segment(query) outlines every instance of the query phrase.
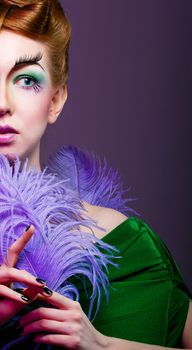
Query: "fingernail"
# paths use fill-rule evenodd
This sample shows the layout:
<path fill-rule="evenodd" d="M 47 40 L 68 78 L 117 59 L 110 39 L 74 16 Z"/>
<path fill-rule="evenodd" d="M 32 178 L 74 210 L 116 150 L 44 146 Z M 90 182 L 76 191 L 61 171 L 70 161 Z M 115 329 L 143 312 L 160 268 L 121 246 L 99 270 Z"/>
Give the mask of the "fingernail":
<path fill-rule="evenodd" d="M 21 298 L 23 300 L 26 302 L 29 302 L 31 300 L 26 296 L 22 295 Z"/>
<path fill-rule="evenodd" d="M 38 278 L 36 278 L 36 281 L 41 284 L 45 284 L 47 282 L 45 280 Z"/>
<path fill-rule="evenodd" d="M 26 229 L 25 232 L 28 231 L 31 226 L 30 224 Z"/>
<path fill-rule="evenodd" d="M 48 295 L 51 296 L 53 293 L 54 292 L 50 289 L 46 287 L 44 287 L 43 292 Z"/>

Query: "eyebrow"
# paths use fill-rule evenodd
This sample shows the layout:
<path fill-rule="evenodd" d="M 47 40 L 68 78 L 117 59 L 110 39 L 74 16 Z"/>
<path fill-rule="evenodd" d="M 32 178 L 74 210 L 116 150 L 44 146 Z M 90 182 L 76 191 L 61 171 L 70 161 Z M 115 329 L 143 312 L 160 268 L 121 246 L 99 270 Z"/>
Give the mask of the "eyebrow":
<path fill-rule="evenodd" d="M 39 65 L 44 71 L 44 68 L 38 63 L 41 59 L 43 56 L 44 55 L 41 52 L 37 53 L 37 54 L 33 56 L 34 55 L 26 55 L 22 56 L 17 59 L 13 68 L 14 70 L 14 68 L 18 68 L 19 66 L 32 65 Z"/>

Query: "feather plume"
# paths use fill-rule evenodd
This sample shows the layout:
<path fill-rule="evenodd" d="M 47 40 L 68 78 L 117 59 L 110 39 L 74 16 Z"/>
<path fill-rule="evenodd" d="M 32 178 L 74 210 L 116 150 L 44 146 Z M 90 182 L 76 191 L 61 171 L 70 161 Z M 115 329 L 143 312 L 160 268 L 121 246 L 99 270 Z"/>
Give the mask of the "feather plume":
<path fill-rule="evenodd" d="M 125 214 L 130 213 L 130 214 L 141 215 L 133 209 L 127 206 L 127 203 L 135 200 L 138 198 L 125 198 L 125 194 L 131 190 L 131 186 L 124 191 L 118 170 L 108 166 L 106 159 L 101 160 L 94 152 L 88 152 L 72 145 L 65 145 L 49 158 L 47 166 L 48 167 L 47 172 L 54 173 L 61 179 L 69 179 L 69 187 L 76 192 L 81 199 L 93 205 L 108 207 L 115 209 Z"/>
<path fill-rule="evenodd" d="M 0 247 L 0 263 L 5 262 L 7 258 L 7 251 L 9 247 L 24 231 L 29 224 L 35 225 L 35 234 L 26 246 L 17 263 L 17 268 L 26 270 L 32 274 L 46 280 L 49 287 L 54 290 L 68 297 L 78 300 L 79 296 L 79 292 L 75 286 L 68 281 L 71 277 L 77 275 L 82 277 L 88 279 L 92 286 L 92 294 L 90 299 L 89 318 L 95 301 L 97 311 L 100 303 L 100 288 L 103 288 L 107 295 L 107 287 L 108 283 L 107 272 L 107 268 L 109 264 L 115 264 L 111 258 L 115 249 L 107 244 L 96 238 L 93 234 L 80 230 L 79 227 L 86 227 L 97 226 L 93 220 L 83 218 L 83 207 L 78 197 L 74 191 L 69 188 L 67 179 L 61 180 L 53 174 L 46 173 L 46 169 L 42 172 L 27 168 L 28 162 L 21 168 L 21 163 L 18 158 L 15 162 L 14 167 L 10 165 L 7 159 L 1 155 L 0 158 L 0 220 L 1 224 Z"/>

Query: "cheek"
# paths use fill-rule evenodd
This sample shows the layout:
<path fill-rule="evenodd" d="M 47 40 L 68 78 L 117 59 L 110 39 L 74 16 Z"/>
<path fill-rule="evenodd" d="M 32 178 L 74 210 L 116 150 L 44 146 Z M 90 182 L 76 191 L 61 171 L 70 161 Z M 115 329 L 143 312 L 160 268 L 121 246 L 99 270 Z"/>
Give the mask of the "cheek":
<path fill-rule="evenodd" d="M 42 91 L 37 93 L 33 91 L 16 91 L 14 95 L 12 95 L 12 99 L 14 114 L 21 120 L 25 119 L 23 120 L 30 122 L 35 122 L 36 120 L 47 121 L 47 119 L 50 107 L 51 101 L 51 93 L 48 91 L 43 90 L 45 91 Z"/>

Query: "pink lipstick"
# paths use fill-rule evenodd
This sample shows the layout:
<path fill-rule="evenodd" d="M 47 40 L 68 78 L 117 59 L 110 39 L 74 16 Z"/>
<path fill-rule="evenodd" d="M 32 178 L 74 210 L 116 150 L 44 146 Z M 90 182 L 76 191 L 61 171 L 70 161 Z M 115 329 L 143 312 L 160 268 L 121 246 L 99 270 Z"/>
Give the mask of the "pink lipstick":
<path fill-rule="evenodd" d="M 12 126 L 6 125 L 4 126 L 0 126 L 0 145 L 4 145 L 9 144 L 15 140 L 16 136 L 17 133 L 18 135 L 18 131 L 11 127 Z"/>

